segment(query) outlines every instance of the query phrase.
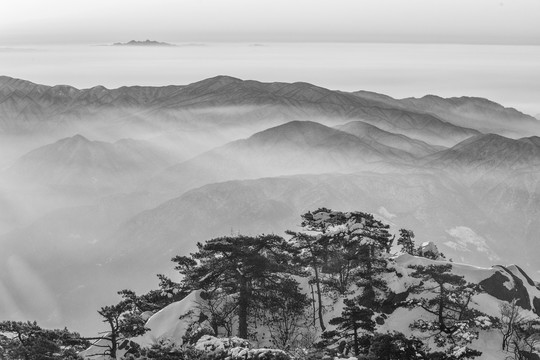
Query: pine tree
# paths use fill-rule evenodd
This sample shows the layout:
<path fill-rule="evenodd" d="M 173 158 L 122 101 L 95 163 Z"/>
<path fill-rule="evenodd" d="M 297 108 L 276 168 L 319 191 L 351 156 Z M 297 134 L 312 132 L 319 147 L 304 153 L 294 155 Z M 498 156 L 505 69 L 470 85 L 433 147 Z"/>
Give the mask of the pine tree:
<path fill-rule="evenodd" d="M 344 339 L 350 343 L 352 338 L 352 347 L 355 355 L 360 355 L 360 331 L 370 333 L 375 329 L 375 324 L 372 318 L 374 312 L 370 309 L 362 306 L 353 300 L 349 299 L 344 299 L 344 304 L 345 306 L 340 317 L 332 318 L 329 323 L 336 326 L 336 330 L 327 333 L 325 337 L 332 337 L 334 342 Z"/>
<path fill-rule="evenodd" d="M 97 347 L 104 347 L 103 355 L 107 355 L 116 360 L 119 344 L 132 337 L 143 335 L 148 329 L 144 327 L 145 322 L 137 311 L 135 310 L 133 302 L 126 298 L 115 305 L 105 306 L 98 310 L 98 314 L 103 317 L 103 321 L 108 325 L 108 329 L 102 338 L 108 341 L 108 345 L 101 345 L 93 344 Z"/>
<path fill-rule="evenodd" d="M 393 332 L 394 333 L 376 334 L 372 338 L 369 352 L 369 359 L 386 360 L 423 360 L 428 359 L 425 349 L 425 347 L 421 340 L 413 337 L 407 338 L 403 333 Z"/>
<path fill-rule="evenodd" d="M 318 314 L 321 330 L 326 330 L 322 318 L 322 292 L 336 297 L 348 294 L 353 285 L 370 288 L 364 293 L 375 295 L 375 288 L 386 288 L 379 275 L 386 270 L 387 261 L 384 254 L 388 252 L 392 242 L 391 236 L 388 231 L 389 226 L 377 220 L 370 214 L 359 212 L 341 212 L 325 208 L 321 208 L 315 211 L 302 214 L 302 224 L 303 230 L 299 232 L 286 232 L 293 236 L 291 240 L 292 245 L 297 249 L 300 263 L 311 268 L 312 272 L 312 282 L 317 286 L 318 306 Z"/>
<path fill-rule="evenodd" d="M 452 264 L 441 264 L 443 265 L 411 266 L 415 271 L 410 275 L 421 280 L 420 284 L 411 288 L 412 293 L 428 296 L 422 296 L 410 302 L 410 306 L 419 306 L 434 316 L 434 320 L 426 321 L 421 319 L 414 322 L 411 327 L 420 331 L 433 333 L 435 341 L 439 347 L 452 346 L 447 350 L 451 352 L 470 343 L 473 339 L 477 338 L 479 329 L 489 329 L 496 325 L 496 319 L 490 317 L 478 310 L 471 307 L 474 295 L 479 293 L 480 289 L 478 285 L 466 282 L 464 277 L 451 273 Z M 470 350 L 466 354 L 474 354 L 477 352 Z"/>
<path fill-rule="evenodd" d="M 266 294 L 266 298 L 262 302 L 264 308 L 260 309 L 262 322 L 269 330 L 272 343 L 279 349 L 288 351 L 295 345 L 303 334 L 307 326 L 306 308 L 310 305 L 310 301 L 305 293 L 298 291 L 299 285 L 296 280 L 289 278 L 285 278 L 278 284 L 269 284 Z"/>
<path fill-rule="evenodd" d="M 292 242 L 293 246 L 297 251 L 294 258 L 295 263 L 305 267 L 309 267 L 312 271 L 312 278 L 310 279 L 310 283 L 315 285 L 317 297 L 317 309 L 319 324 L 322 331 L 326 330 L 323 317 L 323 308 L 320 270 L 323 264 L 326 251 L 326 247 L 313 236 L 299 232 L 288 231 L 287 233 L 293 236 Z"/>
<path fill-rule="evenodd" d="M 413 240 L 415 236 L 413 232 L 414 231 L 403 229 L 399 229 L 400 235 L 397 242 L 398 245 L 401 245 L 402 249 L 402 251 L 406 253 L 411 255 L 415 255 L 415 245 Z"/>
<path fill-rule="evenodd" d="M 184 276 L 183 283 L 186 288 L 206 290 L 210 295 L 215 289 L 220 288 L 224 294 L 235 296 L 238 318 L 238 336 L 247 340 L 248 334 L 248 321 L 252 310 L 265 299 L 267 287 L 271 284 L 275 285 L 280 283 L 287 273 L 295 272 L 291 262 L 290 247 L 284 239 L 275 235 L 262 235 L 257 237 L 241 236 L 216 238 L 208 241 L 204 244 L 197 244 L 199 250 L 190 257 L 178 256 L 172 260 L 177 263 L 176 269 Z"/>
<path fill-rule="evenodd" d="M 71 332 L 66 329 L 60 330 L 50 330 L 41 328 L 36 322 L 4 321 L 0 323 L 0 359 L 43 360 L 78 359 L 77 353 L 89 346 L 89 342 L 76 333 Z"/>
<path fill-rule="evenodd" d="M 175 296 L 171 296 L 166 292 L 162 290 L 152 290 L 142 295 L 137 295 L 133 290 L 125 289 L 118 292 L 122 299 L 132 304 L 133 310 L 139 313 L 148 312 L 155 312 L 163 308 L 173 302 L 182 299 L 187 295 L 185 292 L 181 293 L 176 292 Z"/>

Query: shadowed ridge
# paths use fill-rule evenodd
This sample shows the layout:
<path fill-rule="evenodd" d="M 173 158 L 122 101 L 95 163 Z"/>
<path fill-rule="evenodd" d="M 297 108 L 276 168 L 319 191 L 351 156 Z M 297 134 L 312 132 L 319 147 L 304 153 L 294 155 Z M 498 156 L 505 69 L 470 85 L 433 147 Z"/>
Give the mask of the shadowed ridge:
<path fill-rule="evenodd" d="M 540 165 L 540 146 L 532 140 L 522 139 L 516 140 L 495 134 L 485 134 L 472 137 L 461 142 L 449 149 L 438 152 L 426 158 L 433 165 L 440 167 L 456 166 L 461 167 L 466 166 L 473 167 L 477 169 L 484 167 L 488 170 L 493 171 L 504 169 L 510 169 L 525 168 Z"/>
<path fill-rule="evenodd" d="M 49 86 L 37 84 L 29 81 L 10 77 L 6 76 L 0 76 L 0 96 L 3 95 L 9 97 L 13 94 L 17 94 L 20 96 L 27 96 L 33 94 L 39 96 L 51 88 Z"/>
<path fill-rule="evenodd" d="M 506 127 L 518 124 L 533 125 L 537 130 L 540 126 L 540 122 L 535 118 L 511 107 L 506 107 L 498 103 L 485 98 L 465 96 L 445 98 L 435 95 L 427 95 L 420 98 L 410 97 L 398 101 L 409 108 L 430 113 L 435 113 L 457 125 L 464 126 L 477 126 L 480 130 L 488 124 Z"/>
<path fill-rule="evenodd" d="M 531 116 L 523 113 L 515 109 L 510 107 L 506 107 L 494 101 L 481 97 L 467 96 L 453 97 L 445 98 L 437 95 L 429 94 L 418 99 L 416 98 L 407 98 L 402 100 L 425 100 L 442 103 L 447 102 L 456 106 L 461 106 L 474 104 L 480 106 L 488 108 L 488 107 L 496 109 L 503 111 L 505 110 L 514 111 L 524 116 L 533 118 Z"/>
<path fill-rule="evenodd" d="M 293 121 L 285 124 L 276 126 L 257 133 L 248 138 L 234 141 L 172 166 L 157 175 L 148 182 L 146 189 L 158 193 L 167 193 L 177 196 L 183 192 L 198 186 L 221 181 L 296 174 L 341 172 L 348 173 L 361 169 L 387 167 L 404 162 L 408 163 L 417 159 L 407 152 L 374 142 L 365 141 L 351 134 L 311 121 Z"/>
<path fill-rule="evenodd" d="M 383 130 L 371 124 L 360 121 L 354 121 L 335 127 L 335 128 L 352 134 L 360 138 L 370 142 L 375 142 L 407 152 L 420 157 L 432 154 L 445 149 L 446 147 L 436 146 L 420 140 L 413 139 L 405 135 L 395 133 Z"/>
<path fill-rule="evenodd" d="M 2 75 L 0 75 L 0 87 L 3 87 L 8 86 L 13 89 L 20 89 L 25 88 L 31 86 L 31 87 L 38 86 L 46 86 L 44 85 L 39 85 L 35 83 L 26 80 L 14 78 L 8 76 Z"/>
<path fill-rule="evenodd" d="M 76 135 L 58 140 L 56 143 L 58 144 L 65 143 L 70 143 L 74 144 L 79 143 L 90 143 L 91 141 L 87 138 L 84 136 L 80 134 L 76 134 Z"/>
<path fill-rule="evenodd" d="M 538 136 L 530 136 L 532 137 L 527 137 L 518 139 L 518 141 L 522 141 L 523 142 L 532 144 L 540 147 L 540 137 Z"/>
<path fill-rule="evenodd" d="M 354 141 L 360 140 L 353 135 L 331 128 L 316 122 L 296 120 L 264 130 L 251 136 L 251 137 L 245 140 L 249 142 L 258 141 L 267 142 L 271 140 L 283 141 L 284 140 L 295 142 L 302 140 L 306 145 L 319 143 L 325 140 L 330 136 L 339 135 Z"/>
<path fill-rule="evenodd" d="M 349 156 L 374 160 L 393 160 L 398 159 L 407 160 L 411 160 L 415 157 L 407 151 L 389 146 L 371 139 L 361 138 L 353 134 L 336 128 L 332 128 L 313 121 L 302 121 L 296 120 L 264 130 L 251 136 L 250 138 L 238 141 L 233 144 L 251 147 L 278 148 L 278 147 L 289 148 L 292 146 L 303 151 L 326 151 L 329 153 L 340 153 L 345 157 Z"/>
<path fill-rule="evenodd" d="M 186 89 L 195 90 L 202 92 L 209 92 L 216 91 L 232 84 L 239 84 L 244 82 L 243 80 L 229 76 L 223 75 L 219 75 L 214 77 L 202 80 L 185 86 Z"/>
<path fill-rule="evenodd" d="M 33 87 L 27 91 L 14 91 L 9 87 L 2 87 L 2 98 L 7 102 L 0 102 L 0 114 L 5 114 L 5 128 L 21 128 L 24 121 L 24 131 L 36 131 L 47 125 L 59 126 L 58 119 L 84 119 L 88 117 L 104 118 L 102 111 L 119 112 L 113 116 L 140 120 L 141 112 L 150 111 L 153 115 L 167 119 L 179 119 L 175 111 L 205 110 L 218 111 L 225 107 L 239 109 L 235 114 L 226 113 L 219 117 L 219 122 L 250 122 L 272 120 L 272 124 L 298 119 L 323 119 L 335 125 L 348 120 L 362 120 L 385 130 L 445 147 L 450 146 L 479 132 L 465 126 L 458 126 L 426 112 L 386 103 L 379 98 L 375 100 L 345 92 L 331 90 L 305 82 L 285 83 L 281 82 L 265 83 L 221 75 L 184 86 L 150 87 L 125 87 L 109 90 L 101 86 L 80 90 L 65 85 L 50 87 L 45 86 Z M 200 112 L 180 119 L 193 122 Z M 210 121 L 217 121 L 216 117 L 205 113 Z"/>
<path fill-rule="evenodd" d="M 115 192 L 129 190 L 155 173 L 170 164 L 167 154 L 143 141 L 127 139 L 113 143 L 101 141 L 91 141 L 80 133 L 34 149 L 20 157 L 7 171 L 6 175 L 13 179 L 30 186 L 47 187 L 66 194 L 74 194 L 82 196 L 89 194 L 107 195 Z"/>

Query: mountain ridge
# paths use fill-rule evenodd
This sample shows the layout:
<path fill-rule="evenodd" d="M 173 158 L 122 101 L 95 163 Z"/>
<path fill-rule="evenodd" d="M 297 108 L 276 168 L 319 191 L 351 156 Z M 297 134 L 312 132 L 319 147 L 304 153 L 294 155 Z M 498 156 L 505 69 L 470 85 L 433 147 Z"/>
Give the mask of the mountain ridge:
<path fill-rule="evenodd" d="M 505 107 L 498 103 L 485 98 L 470 96 L 453 97 L 445 98 L 435 95 L 428 95 L 418 98 L 412 97 L 400 99 L 395 99 L 386 95 L 365 91 L 357 91 L 352 94 L 361 97 L 376 100 L 393 107 L 431 114 L 435 114 L 440 118 L 453 124 L 460 126 L 471 127 L 482 132 L 492 132 L 496 131 L 502 135 L 514 137 L 519 137 L 521 134 L 540 133 L 540 123 L 532 116 L 519 111 L 510 107 Z"/>
<path fill-rule="evenodd" d="M 364 138 L 407 152 L 420 157 L 432 154 L 445 148 L 441 146 L 435 146 L 420 140 L 413 139 L 401 134 L 398 134 L 382 130 L 375 126 L 361 121 L 354 121 L 342 125 L 336 126 L 337 129 L 351 133 L 360 138 Z"/>
<path fill-rule="evenodd" d="M 426 158 L 432 166 L 442 167 L 446 166 L 471 167 L 479 167 L 488 168 L 492 171 L 525 168 L 533 168 L 540 165 L 540 142 L 538 137 L 523 138 L 515 140 L 496 134 L 485 134 L 475 136 L 465 140 L 446 150 L 431 155 Z"/>
<path fill-rule="evenodd" d="M 141 180 L 134 180 L 146 172 L 148 176 L 170 164 L 169 156 L 149 143 L 140 140 L 124 139 L 115 142 L 93 141 L 80 134 L 61 139 L 53 143 L 39 147 L 23 155 L 10 167 L 5 172 L 8 176 L 27 182 L 43 186 L 73 188 L 84 193 L 88 191 L 109 191 L 108 188 L 114 189 L 123 188 L 127 189 Z"/>
<path fill-rule="evenodd" d="M 118 111 L 121 117 L 128 118 L 147 114 L 166 120 L 172 117 L 178 121 L 177 111 L 187 112 L 224 107 L 236 107 L 240 110 L 248 109 L 247 113 L 242 115 L 242 119 L 270 119 L 281 118 L 285 122 L 297 119 L 321 118 L 336 124 L 343 120 L 362 120 L 389 131 L 398 129 L 412 137 L 419 137 L 423 140 L 432 138 L 440 145 L 452 144 L 479 132 L 476 130 L 454 125 L 431 114 L 420 113 L 401 108 L 392 108 L 377 101 L 363 99 L 350 93 L 329 90 L 309 83 L 266 83 L 250 80 L 243 80 L 226 76 L 218 76 L 182 86 L 173 85 L 162 87 L 123 87 L 110 90 L 100 86 L 81 90 L 68 86 L 56 86 L 48 87 L 21 80 L 4 77 L 0 91 L 0 113 L 6 123 L 3 128 L 17 128 L 23 118 L 27 126 L 43 127 L 45 123 L 53 124 L 61 118 L 80 120 L 86 117 L 93 118 L 101 111 Z M 34 119 L 38 116 L 43 119 L 38 123 Z M 28 103 L 32 105 L 32 109 L 24 105 Z"/>
<path fill-rule="evenodd" d="M 320 172 L 353 172 L 361 168 L 373 166 L 377 167 L 394 162 L 407 163 L 414 160 L 415 156 L 405 151 L 374 142 L 367 142 L 349 133 L 311 121 L 292 121 L 256 133 L 248 138 L 237 140 L 170 167 L 150 180 L 148 189 L 155 191 L 162 189 L 177 189 L 177 194 L 188 189 L 212 182 L 263 177 L 273 174 L 286 175 Z"/>

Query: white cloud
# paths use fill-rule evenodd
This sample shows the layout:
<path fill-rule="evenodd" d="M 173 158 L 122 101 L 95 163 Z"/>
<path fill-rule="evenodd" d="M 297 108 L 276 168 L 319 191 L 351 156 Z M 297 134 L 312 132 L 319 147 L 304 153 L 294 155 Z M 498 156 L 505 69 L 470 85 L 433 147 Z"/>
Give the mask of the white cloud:
<path fill-rule="evenodd" d="M 489 247 L 485 238 L 475 233 L 471 228 L 464 226 L 457 226 L 451 229 L 445 231 L 454 238 L 454 241 L 445 242 L 445 245 L 459 251 L 470 251 L 472 250 L 481 252 L 487 254 L 490 260 L 498 260 L 501 258 L 495 254 Z"/>
<path fill-rule="evenodd" d="M 379 214 L 382 216 L 387 219 L 392 219 L 398 216 L 388 211 L 385 207 L 381 206 L 378 210 Z"/>

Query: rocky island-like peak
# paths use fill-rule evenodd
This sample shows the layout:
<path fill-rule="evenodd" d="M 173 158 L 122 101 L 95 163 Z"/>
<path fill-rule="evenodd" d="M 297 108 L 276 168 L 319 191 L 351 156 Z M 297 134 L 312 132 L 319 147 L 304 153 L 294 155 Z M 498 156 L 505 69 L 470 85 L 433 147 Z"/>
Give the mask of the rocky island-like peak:
<path fill-rule="evenodd" d="M 163 42 L 159 42 L 154 40 L 150 40 L 149 39 L 142 41 L 132 40 L 128 42 L 124 43 L 118 42 L 113 44 L 113 46 L 176 46 L 174 45 L 169 43 Z"/>

